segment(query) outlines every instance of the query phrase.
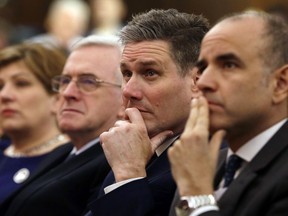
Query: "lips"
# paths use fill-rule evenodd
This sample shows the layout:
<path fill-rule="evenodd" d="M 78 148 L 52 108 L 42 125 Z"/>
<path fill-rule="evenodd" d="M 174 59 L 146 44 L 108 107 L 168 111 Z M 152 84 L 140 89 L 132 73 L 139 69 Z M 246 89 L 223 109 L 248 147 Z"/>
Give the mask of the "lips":
<path fill-rule="evenodd" d="M 64 109 L 61 111 L 62 114 L 67 113 L 82 113 L 82 112 L 76 109 L 68 108 Z"/>
<path fill-rule="evenodd" d="M 148 111 L 143 109 L 135 108 L 137 109 L 142 113 L 143 112 L 144 113 L 148 113 Z"/>
<path fill-rule="evenodd" d="M 149 111 L 148 110 L 143 108 L 144 107 L 139 107 L 133 106 L 135 107 L 128 107 L 130 108 L 134 108 L 138 110 L 139 110 L 140 113 L 149 113 Z"/>
<path fill-rule="evenodd" d="M 140 103 L 142 102 L 137 103 L 139 102 L 134 102 L 130 101 L 126 104 L 123 105 L 127 108 L 133 108 L 137 109 L 141 112 L 150 112 L 143 106 L 144 105 Z"/>
<path fill-rule="evenodd" d="M 1 115 L 4 117 L 8 117 L 14 115 L 16 112 L 16 110 L 12 109 L 4 109 L 1 111 Z"/>
<path fill-rule="evenodd" d="M 209 108 L 211 112 L 211 110 L 222 109 L 223 108 L 222 104 L 211 100 L 206 101 L 208 102 Z"/>
<path fill-rule="evenodd" d="M 211 105 L 220 106 L 220 104 L 216 102 L 212 101 L 209 101 L 208 99 L 208 104 Z"/>

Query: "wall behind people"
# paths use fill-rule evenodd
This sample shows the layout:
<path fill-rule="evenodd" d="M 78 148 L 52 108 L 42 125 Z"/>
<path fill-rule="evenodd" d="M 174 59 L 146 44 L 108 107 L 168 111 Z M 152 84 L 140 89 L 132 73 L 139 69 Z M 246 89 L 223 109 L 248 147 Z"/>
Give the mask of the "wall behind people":
<path fill-rule="evenodd" d="M 88 25 L 90 14 L 90 10 L 88 5 L 86 2 L 79 0 L 54 0 L 52 4 L 50 5 L 49 10 L 44 22 L 45 26 L 45 33 L 27 39 L 38 42 L 47 43 L 57 46 L 68 52 L 69 52 L 72 45 L 79 41 L 86 32 Z"/>
<path fill-rule="evenodd" d="M 165 9 L 170 8 L 175 8 L 184 12 L 191 12 L 204 15 L 210 20 L 211 24 L 224 15 L 231 12 L 238 11 L 251 7 L 257 7 L 261 9 L 265 9 L 277 3 L 277 4 L 288 5 L 287 0 L 216 0 L 218 1 L 210 0 L 193 1 L 189 0 L 148 0 L 142 1 L 128 0 L 124 0 L 128 8 L 126 20 L 130 20 L 132 14 L 135 14 L 141 11 L 146 11 L 152 8 L 161 8 Z M 49 6 L 52 2 L 52 0 L 7 0 L 7 3 L 3 6 L 0 5 L 0 16 L 1 16 L 9 20 L 14 25 L 20 28 L 22 34 L 31 35 L 33 32 L 42 30 L 43 32 L 44 27 L 43 25 L 45 17 L 48 11 Z M 88 2 L 91 0 L 82 0 Z"/>
<path fill-rule="evenodd" d="M 117 34 L 119 30 L 123 27 L 124 21 L 125 16 L 126 18 L 127 10 L 127 6 L 124 0 L 90 0 L 91 12 L 92 10 L 91 19 L 91 29 L 88 33 L 98 34 L 99 35 L 110 35 Z"/>
<path fill-rule="evenodd" d="M 12 31 L 12 27 L 10 23 L 5 19 L 0 17 L 0 49 L 4 48 L 10 44 L 11 43 L 10 38 Z"/>

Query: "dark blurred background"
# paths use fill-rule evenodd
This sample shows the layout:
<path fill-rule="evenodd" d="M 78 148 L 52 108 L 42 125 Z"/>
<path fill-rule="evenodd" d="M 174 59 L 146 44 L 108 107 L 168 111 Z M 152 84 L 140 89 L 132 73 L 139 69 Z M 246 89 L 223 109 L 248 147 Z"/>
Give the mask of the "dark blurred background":
<path fill-rule="evenodd" d="M 136 0 L 124 0 L 127 6 L 127 12 L 123 20 L 124 23 L 131 18 L 131 15 L 142 11 L 146 11 L 152 8 L 164 8 L 162 9 L 174 8 L 184 12 L 199 14 L 203 14 L 205 16 L 213 23 L 222 16 L 228 13 L 239 11 L 252 8 L 254 9 L 269 10 L 280 12 L 288 17 L 287 7 L 288 9 L 288 0 L 142 0 L 144 1 Z M 18 34 L 25 38 L 26 33 L 28 38 L 31 35 L 46 31 L 45 30 L 44 22 L 49 6 L 52 1 L 50 0 L 0 0 L 0 18 L 7 21 L 11 24 L 12 28 L 17 29 Z M 82 0 L 90 4 L 90 0 Z"/>

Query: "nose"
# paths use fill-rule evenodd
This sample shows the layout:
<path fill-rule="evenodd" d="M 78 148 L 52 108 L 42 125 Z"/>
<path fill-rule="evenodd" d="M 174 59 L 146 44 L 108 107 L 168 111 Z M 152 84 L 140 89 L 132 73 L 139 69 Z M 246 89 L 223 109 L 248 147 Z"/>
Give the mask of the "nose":
<path fill-rule="evenodd" d="M 197 83 L 196 84 L 200 91 L 202 91 L 204 93 L 210 91 L 215 91 L 217 89 L 217 85 L 216 78 L 217 74 L 210 66 L 208 67 L 207 65 L 207 67 L 202 73 L 197 81 Z"/>
<path fill-rule="evenodd" d="M 13 99 L 14 90 L 13 89 L 9 84 L 5 84 L 0 91 L 0 95 L 1 99 L 2 102 L 9 101 Z"/>
<path fill-rule="evenodd" d="M 124 80 L 123 87 L 123 97 L 127 100 L 141 100 L 143 97 L 141 86 L 141 82 L 135 75 L 134 77 L 132 76 L 126 83 Z"/>
<path fill-rule="evenodd" d="M 80 90 L 77 85 L 76 82 L 71 80 L 70 82 L 64 90 L 60 94 L 64 96 L 65 99 L 78 99 L 80 94 Z"/>

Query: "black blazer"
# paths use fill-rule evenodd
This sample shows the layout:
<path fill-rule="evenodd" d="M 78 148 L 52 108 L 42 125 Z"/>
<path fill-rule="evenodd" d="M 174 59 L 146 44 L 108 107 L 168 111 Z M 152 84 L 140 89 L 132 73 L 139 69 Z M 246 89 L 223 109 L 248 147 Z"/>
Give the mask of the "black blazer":
<path fill-rule="evenodd" d="M 79 155 L 66 162 L 64 160 L 70 152 L 72 147 L 66 145 L 54 152 L 53 157 L 52 156 L 43 162 L 43 166 L 25 183 L 22 188 L 9 199 L 0 206 L 0 215 L 11 216 L 17 215 L 22 216 L 66 216 L 81 215 L 85 210 L 90 198 L 94 194 L 98 192 L 101 184 L 110 169 L 103 152 L 100 143 L 96 144 Z"/>
<path fill-rule="evenodd" d="M 143 179 L 131 182 L 120 187 L 105 195 L 101 195 L 98 199 L 90 203 L 89 207 L 95 216 L 142 216 L 146 215 L 152 216 L 156 215 L 161 216 L 167 216 L 169 211 L 169 206 L 170 206 L 175 192 L 176 186 L 171 174 L 170 165 L 167 156 L 167 150 L 160 155 L 161 156 L 149 162 L 146 169 L 147 173 L 147 177 Z M 113 181 L 114 175 L 110 172 L 103 184 L 104 186 L 110 185 Z M 112 182 L 110 181 L 112 176 Z"/>
<path fill-rule="evenodd" d="M 220 212 L 213 211 L 201 214 L 201 216 L 269 216 L 284 216 L 288 215 L 288 123 L 287 121 L 267 143 L 253 159 L 242 171 L 236 179 L 231 184 L 227 190 L 222 196 L 218 202 Z M 225 160 L 222 159 L 226 157 L 220 157 L 221 160 L 220 165 L 215 178 L 215 185 L 218 185 L 219 182 L 224 173 Z M 169 216 L 175 215 L 175 212 L 171 211 Z M 176 206 L 171 205 L 171 210 Z"/>

